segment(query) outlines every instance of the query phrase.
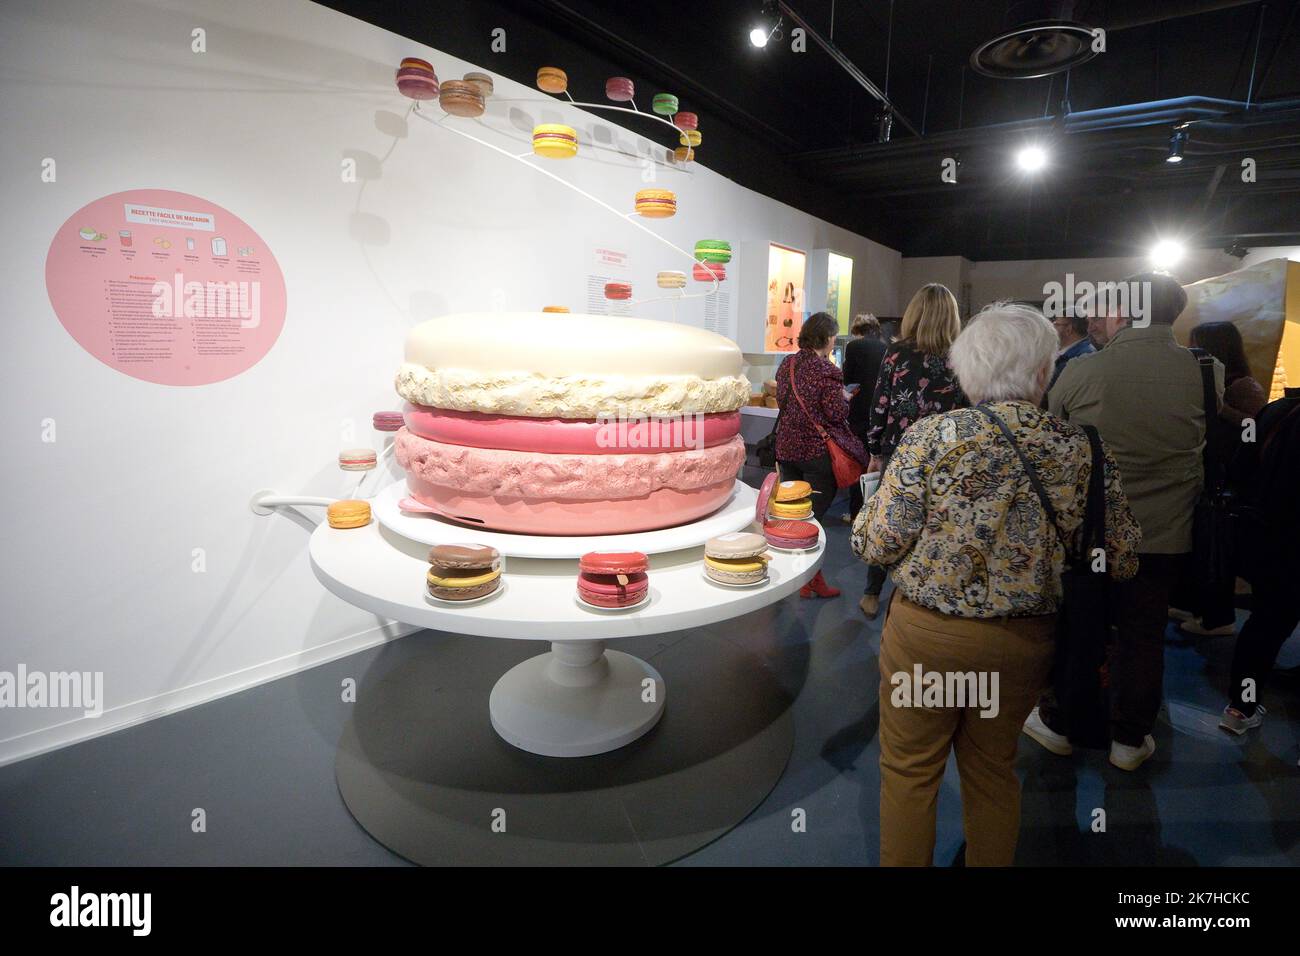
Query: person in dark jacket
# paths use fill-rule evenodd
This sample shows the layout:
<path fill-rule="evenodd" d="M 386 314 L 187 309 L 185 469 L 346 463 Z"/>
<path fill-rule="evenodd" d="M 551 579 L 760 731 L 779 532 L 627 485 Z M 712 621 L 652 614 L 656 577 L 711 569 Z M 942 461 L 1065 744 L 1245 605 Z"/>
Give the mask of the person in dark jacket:
<path fill-rule="evenodd" d="M 853 338 L 846 344 L 844 351 L 843 373 L 846 390 L 854 391 L 849 403 L 848 423 L 850 428 L 865 445 L 870 423 L 870 409 L 880 366 L 887 347 L 880 324 L 874 315 L 866 314 L 855 317 L 850 329 Z M 855 516 L 863 503 L 860 485 L 855 484 L 850 490 L 849 522 Z"/>
<path fill-rule="evenodd" d="M 1243 422 L 1257 417 L 1268 401 L 1263 388 L 1251 375 L 1240 330 L 1230 322 L 1210 322 L 1193 327 L 1189 337 L 1190 347 L 1210 354 L 1224 365 L 1224 397 L 1217 418 L 1207 425 L 1208 459 L 1213 472 L 1210 480 L 1219 481 L 1226 477 L 1224 470 L 1243 446 Z M 1179 630 L 1199 636 L 1229 636 L 1236 632 L 1234 583 L 1231 578 L 1221 582 L 1206 582 L 1200 579 L 1195 561 L 1189 559 L 1171 596 L 1170 617 L 1179 621 Z M 1230 479 L 1226 483 L 1229 490 L 1235 491 Z"/>
<path fill-rule="evenodd" d="M 1231 469 L 1232 479 L 1247 509 L 1241 572 L 1252 584 L 1252 610 L 1237 639 L 1232 660 L 1230 684 L 1231 700 L 1224 711 L 1218 726 L 1238 735 L 1261 725 L 1266 709 L 1258 704 L 1258 687 L 1284 644 L 1300 624 L 1300 551 L 1294 543 L 1300 532 L 1300 507 L 1294 490 L 1300 485 L 1300 388 L 1287 388 L 1284 397 L 1268 404 L 1258 416 L 1256 442 L 1244 444 Z"/>
<path fill-rule="evenodd" d="M 1056 355 L 1049 390 L 1069 362 L 1081 356 L 1094 353 L 1096 349 L 1088 334 L 1088 317 L 1081 315 L 1063 315 L 1053 319 L 1053 325 L 1058 337 L 1060 347 Z"/>
<path fill-rule="evenodd" d="M 829 360 L 838 330 L 838 322 L 826 312 L 817 312 L 804 322 L 798 338 L 799 351 L 786 357 L 776 371 L 777 397 L 780 410 L 776 430 L 775 449 L 781 480 L 807 480 L 813 491 L 814 518 L 820 520 L 834 501 L 837 489 L 832 462 L 823 433 L 830 437 L 846 452 L 865 466 L 869 458 L 861 443 L 848 427 L 848 409 L 841 370 Z M 827 584 L 820 571 L 800 592 L 802 597 L 836 597 L 841 592 Z"/>
<path fill-rule="evenodd" d="M 904 432 L 914 423 L 922 418 L 965 406 L 967 402 L 948 363 L 947 354 L 961 327 L 957 302 L 951 291 L 941 284 L 931 283 L 918 290 L 905 310 L 900 331 L 901 339 L 888 347 L 882 359 L 870 409 L 870 423 L 866 445 L 871 456 L 870 471 L 883 473 Z M 867 619 L 874 619 L 879 612 L 879 599 L 886 575 L 884 567 L 868 564 L 866 589 L 859 605 Z"/>

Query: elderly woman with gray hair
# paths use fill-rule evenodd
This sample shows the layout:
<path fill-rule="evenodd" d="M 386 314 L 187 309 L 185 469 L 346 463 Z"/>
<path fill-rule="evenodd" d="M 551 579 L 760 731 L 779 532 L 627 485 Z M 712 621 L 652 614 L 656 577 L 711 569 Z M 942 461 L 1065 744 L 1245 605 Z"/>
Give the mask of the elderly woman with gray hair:
<path fill-rule="evenodd" d="M 1013 768 L 1021 726 L 1049 682 L 1067 541 L 1076 541 L 1084 519 L 1093 456 L 1085 431 L 1039 408 L 1059 345 L 1053 326 L 1033 308 L 998 302 L 976 316 L 950 347 L 949 362 L 972 406 L 920 419 L 905 432 L 875 494 L 853 524 L 852 547 L 863 560 L 889 568 L 895 587 L 883 629 L 880 654 L 881 865 L 931 865 L 935 843 L 937 796 L 949 752 L 955 751 L 961 786 L 967 865 L 1011 865 L 1019 832 L 1020 786 Z M 1127 504 L 1113 457 L 1105 451 L 1105 546 L 1111 576 L 1123 580 L 1134 575 L 1140 532 Z M 1055 527 L 1032 483 L 1039 481 L 1055 514 Z"/>

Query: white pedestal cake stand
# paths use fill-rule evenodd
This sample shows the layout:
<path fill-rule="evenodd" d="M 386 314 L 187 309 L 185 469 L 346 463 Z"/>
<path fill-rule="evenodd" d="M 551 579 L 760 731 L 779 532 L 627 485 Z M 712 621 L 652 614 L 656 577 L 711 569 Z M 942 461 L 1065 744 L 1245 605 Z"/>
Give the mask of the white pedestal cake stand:
<path fill-rule="evenodd" d="M 650 597 L 646 605 L 624 612 L 592 610 L 576 602 L 577 560 L 505 557 L 503 589 L 488 600 L 462 607 L 436 602 L 426 595 L 427 546 L 373 522 L 365 528 L 341 530 L 321 524 L 311 536 L 310 554 L 313 571 L 324 586 L 346 602 L 403 623 L 472 636 L 551 641 L 551 652 L 528 659 L 503 675 L 491 692 L 489 704 L 493 727 L 508 742 L 528 752 L 555 757 L 585 757 L 620 748 L 652 730 L 663 712 L 667 692 L 660 674 L 644 660 L 606 648 L 606 642 L 625 637 L 658 634 L 716 623 L 754 611 L 789 596 L 810 579 L 820 567 L 825 538 L 821 534 L 817 548 L 802 552 L 773 552 L 768 584 L 753 588 L 730 588 L 707 581 L 702 572 L 703 544 L 650 556 Z M 618 550 L 635 548 L 636 535 L 619 536 Z"/>

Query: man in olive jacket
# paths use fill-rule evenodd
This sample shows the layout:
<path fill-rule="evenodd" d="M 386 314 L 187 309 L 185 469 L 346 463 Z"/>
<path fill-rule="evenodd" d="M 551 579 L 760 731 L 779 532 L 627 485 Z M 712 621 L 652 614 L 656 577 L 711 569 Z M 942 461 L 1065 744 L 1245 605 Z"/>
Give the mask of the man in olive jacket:
<path fill-rule="evenodd" d="M 1205 400 L 1199 364 L 1194 354 L 1175 341 L 1172 325 L 1187 304 L 1186 293 L 1172 276 L 1147 272 L 1124 281 L 1130 290 L 1129 309 L 1110 309 L 1105 321 L 1110 340 L 1102 350 L 1069 362 L 1048 394 L 1049 411 L 1078 424 L 1095 426 L 1115 457 L 1126 496 L 1143 533 L 1138 576 L 1122 589 L 1117 605 L 1117 643 L 1111 665 L 1112 764 L 1127 770 L 1137 769 L 1154 751 L 1153 728 L 1162 697 L 1164 640 L 1170 590 L 1192 546 L 1193 511 L 1203 486 L 1202 452 L 1206 438 Z M 1068 740 L 1051 730 L 1036 711 L 1026 725 L 1026 732 L 1055 753 L 1069 752 Z M 1224 367 L 1215 361 L 1215 387 L 1221 403 Z"/>

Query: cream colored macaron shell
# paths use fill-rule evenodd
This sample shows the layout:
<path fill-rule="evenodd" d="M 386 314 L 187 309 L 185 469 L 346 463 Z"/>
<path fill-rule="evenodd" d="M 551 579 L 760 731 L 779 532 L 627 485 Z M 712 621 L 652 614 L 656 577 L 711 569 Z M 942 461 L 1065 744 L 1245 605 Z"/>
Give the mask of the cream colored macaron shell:
<path fill-rule="evenodd" d="M 750 392 L 738 346 L 721 335 L 690 326 L 632 318 L 575 314 L 511 313 L 452 314 L 417 325 L 408 335 L 404 362 L 396 377 L 397 393 L 411 403 L 461 411 L 536 417 L 591 418 L 610 413 L 641 415 L 732 411 L 746 404 Z"/>

